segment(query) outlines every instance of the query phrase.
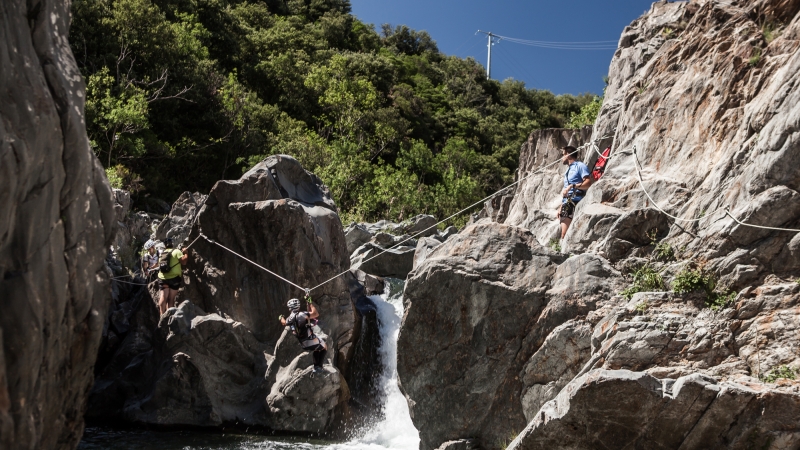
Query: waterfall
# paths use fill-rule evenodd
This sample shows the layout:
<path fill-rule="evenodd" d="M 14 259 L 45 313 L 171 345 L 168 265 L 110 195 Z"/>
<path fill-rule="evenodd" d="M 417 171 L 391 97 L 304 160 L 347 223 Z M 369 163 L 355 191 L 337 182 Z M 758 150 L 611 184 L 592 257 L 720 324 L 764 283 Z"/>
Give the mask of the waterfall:
<path fill-rule="evenodd" d="M 402 295 L 404 281 L 387 279 L 385 294 L 370 297 L 376 305 L 381 337 L 380 355 L 384 367 L 381 379 L 381 388 L 384 399 L 384 416 L 381 421 L 373 425 L 363 436 L 348 443 L 330 446 L 334 449 L 349 450 L 378 450 L 382 449 L 403 450 L 418 450 L 420 441 L 418 432 L 412 423 L 406 399 L 400 391 L 397 382 L 397 344 L 401 321 L 404 311 Z"/>

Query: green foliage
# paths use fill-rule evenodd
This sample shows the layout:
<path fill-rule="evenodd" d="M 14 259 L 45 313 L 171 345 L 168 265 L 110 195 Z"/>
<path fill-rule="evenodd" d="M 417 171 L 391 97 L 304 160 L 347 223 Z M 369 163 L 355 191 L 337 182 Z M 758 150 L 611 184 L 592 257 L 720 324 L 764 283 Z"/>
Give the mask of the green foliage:
<path fill-rule="evenodd" d="M 656 245 L 654 251 L 654 255 L 658 260 L 665 261 L 675 260 L 675 254 L 674 250 L 670 244 L 665 242 L 661 242 Z"/>
<path fill-rule="evenodd" d="M 626 299 L 630 300 L 635 293 L 642 292 L 661 291 L 665 289 L 664 279 L 661 275 L 650 263 L 646 263 L 636 269 L 632 274 L 632 284 L 621 293 Z"/>
<path fill-rule="evenodd" d="M 678 273 L 672 283 L 672 288 L 675 293 L 680 294 L 695 292 L 704 292 L 708 294 L 712 293 L 716 286 L 716 280 L 710 275 L 706 274 L 703 270 L 698 268 L 692 269 L 686 267 Z"/>
<path fill-rule="evenodd" d="M 706 273 L 702 268 L 692 268 L 686 267 L 676 275 L 672 283 L 673 291 L 678 294 L 697 292 L 705 293 L 706 297 L 706 306 L 715 311 L 723 308 L 729 305 L 735 298 L 737 294 L 734 292 L 719 292 L 717 289 L 717 281 L 713 274 Z"/>
<path fill-rule="evenodd" d="M 760 48 L 755 48 L 751 56 L 748 61 L 748 64 L 752 67 L 753 67 L 757 66 L 760 61 L 762 54 L 762 49 Z"/>
<path fill-rule="evenodd" d="M 762 381 L 769 383 L 773 383 L 779 379 L 784 379 L 795 380 L 798 370 L 790 366 L 785 365 L 781 365 L 780 367 L 774 368 L 768 373 L 762 377 Z"/>
<path fill-rule="evenodd" d="M 603 101 L 603 97 L 595 97 L 591 102 L 582 107 L 579 113 L 573 113 L 570 117 L 569 121 L 566 127 L 576 129 L 588 125 L 593 125 L 597 117 L 602 106 Z"/>
<path fill-rule="evenodd" d="M 775 39 L 780 36 L 780 27 L 774 23 L 768 21 L 764 22 L 761 28 L 763 38 L 767 44 L 771 43 Z"/>
<path fill-rule="evenodd" d="M 533 129 L 561 126 L 599 104 L 594 95 L 559 95 L 528 88 L 521 82 L 487 80 L 479 63 L 442 54 L 429 34 L 402 26 L 382 26 L 380 32 L 352 16 L 347 0 L 74 0 L 70 44 L 87 83 L 86 120 L 92 147 L 106 168 L 128 172 L 128 182 L 119 175 L 114 184 L 127 188 L 140 178 L 135 203 L 147 204 L 147 195 L 172 200 L 185 190 L 206 192 L 220 178 L 235 178 L 269 154 L 282 153 L 294 156 L 327 184 L 344 217 L 357 220 L 402 219 L 421 213 L 447 216 L 511 181 L 518 164 L 519 148 Z"/>
<path fill-rule="evenodd" d="M 510 432 L 507 437 L 498 441 L 496 447 L 501 449 L 502 450 L 506 450 L 511 443 L 518 437 L 519 433 L 520 432 Z"/>
<path fill-rule="evenodd" d="M 675 32 L 672 28 L 666 27 L 661 30 L 662 37 L 663 35 L 665 39 L 669 39 L 673 37 Z"/>
<path fill-rule="evenodd" d="M 120 177 L 119 170 L 119 166 L 109 168 L 105 169 L 106 175 L 112 188 L 119 189 L 123 189 L 123 179 L 121 175 Z"/>
<path fill-rule="evenodd" d="M 141 178 L 124 166 L 119 164 L 112 167 L 106 168 L 105 171 L 107 177 L 112 188 L 128 190 L 133 193 L 139 192 L 141 189 Z"/>
<path fill-rule="evenodd" d="M 552 238 L 554 239 L 550 239 L 549 243 L 549 247 L 554 251 L 560 253 L 562 249 L 561 248 L 560 240 L 556 239 Z"/>
<path fill-rule="evenodd" d="M 648 305 L 647 301 L 642 301 L 635 306 L 635 311 L 636 309 L 637 313 L 642 314 L 646 312 L 647 310 L 649 305 Z"/>

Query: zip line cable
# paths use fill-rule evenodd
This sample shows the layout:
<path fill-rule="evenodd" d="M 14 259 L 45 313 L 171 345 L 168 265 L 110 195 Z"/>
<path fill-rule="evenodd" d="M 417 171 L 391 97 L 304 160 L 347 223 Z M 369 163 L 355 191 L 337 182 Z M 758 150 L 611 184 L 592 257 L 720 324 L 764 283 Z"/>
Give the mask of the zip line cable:
<path fill-rule="evenodd" d="M 360 265 L 372 260 L 388 252 L 438 226 L 503 193 L 527 179 L 563 161 L 560 157 L 486 197 L 468 206 L 440 221 L 412 235 L 374 255 L 360 262 Z M 237 256 L 281 280 L 303 291 L 308 295 L 313 291 L 324 285 L 349 272 L 352 267 L 331 277 L 311 288 L 305 288 L 289 280 L 223 245 L 200 232 L 198 237 L 187 246 L 186 250 L 201 238 Z M 686 219 L 675 216 L 667 212 L 657 204 L 645 187 L 643 178 L 641 174 L 641 168 L 635 144 L 632 149 L 614 154 L 614 156 L 630 153 L 634 154 L 634 158 L 638 181 L 643 191 L 654 207 L 676 221 L 697 222 L 708 217 L 722 208 L 717 208 L 708 216 L 695 219 Z M 800 229 L 795 229 L 763 226 L 744 223 L 730 213 L 729 207 L 725 207 L 725 214 L 742 226 L 777 231 L 800 232 Z M 596 142 L 613 137 L 613 133 L 594 140 L 577 148 L 575 153 L 588 146 L 602 157 Z M 131 284 L 147 285 L 147 283 L 133 283 L 117 279 L 122 277 L 114 277 L 113 281 Z M 606 158 L 610 159 L 612 154 Z"/>
<path fill-rule="evenodd" d="M 258 267 L 279 279 L 302 290 L 307 291 L 307 289 L 285 278 L 253 261 L 234 251 L 230 249 L 200 233 L 198 237 L 202 237 L 203 238 L 210 243 L 216 245 L 254 265 Z"/>

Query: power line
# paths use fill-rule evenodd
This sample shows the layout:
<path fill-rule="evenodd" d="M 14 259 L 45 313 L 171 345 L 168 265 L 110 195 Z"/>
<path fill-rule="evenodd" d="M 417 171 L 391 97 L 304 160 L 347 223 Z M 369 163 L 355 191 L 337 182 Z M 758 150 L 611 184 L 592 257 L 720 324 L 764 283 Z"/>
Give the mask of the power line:
<path fill-rule="evenodd" d="M 522 45 L 544 48 L 567 50 L 616 50 L 618 41 L 589 41 L 569 42 L 547 41 L 529 40 L 504 36 L 494 34 L 493 36 L 506 41 Z"/>

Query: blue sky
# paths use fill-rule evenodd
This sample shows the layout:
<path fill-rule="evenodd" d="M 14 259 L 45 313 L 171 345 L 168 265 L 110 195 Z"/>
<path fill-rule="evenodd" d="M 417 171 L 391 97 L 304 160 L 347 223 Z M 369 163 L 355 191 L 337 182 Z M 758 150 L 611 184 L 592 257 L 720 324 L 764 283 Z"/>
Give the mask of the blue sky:
<path fill-rule="evenodd" d="M 492 32 L 499 35 L 528 40 L 564 42 L 617 41 L 624 27 L 650 8 L 651 0 L 351 0 L 353 14 L 366 23 L 373 23 L 379 31 L 380 24 L 405 25 L 417 30 L 426 30 L 437 43 L 441 52 L 462 57 L 472 56 L 485 66 L 487 55 L 487 38 L 483 35 L 474 35 L 478 29 Z M 524 81 L 528 88 L 547 89 L 557 94 L 590 92 L 601 94 L 604 85 L 602 79 L 607 73 L 614 50 L 577 51 L 533 47 L 502 41 L 492 48 L 492 78 L 502 80 L 508 77 Z"/>

